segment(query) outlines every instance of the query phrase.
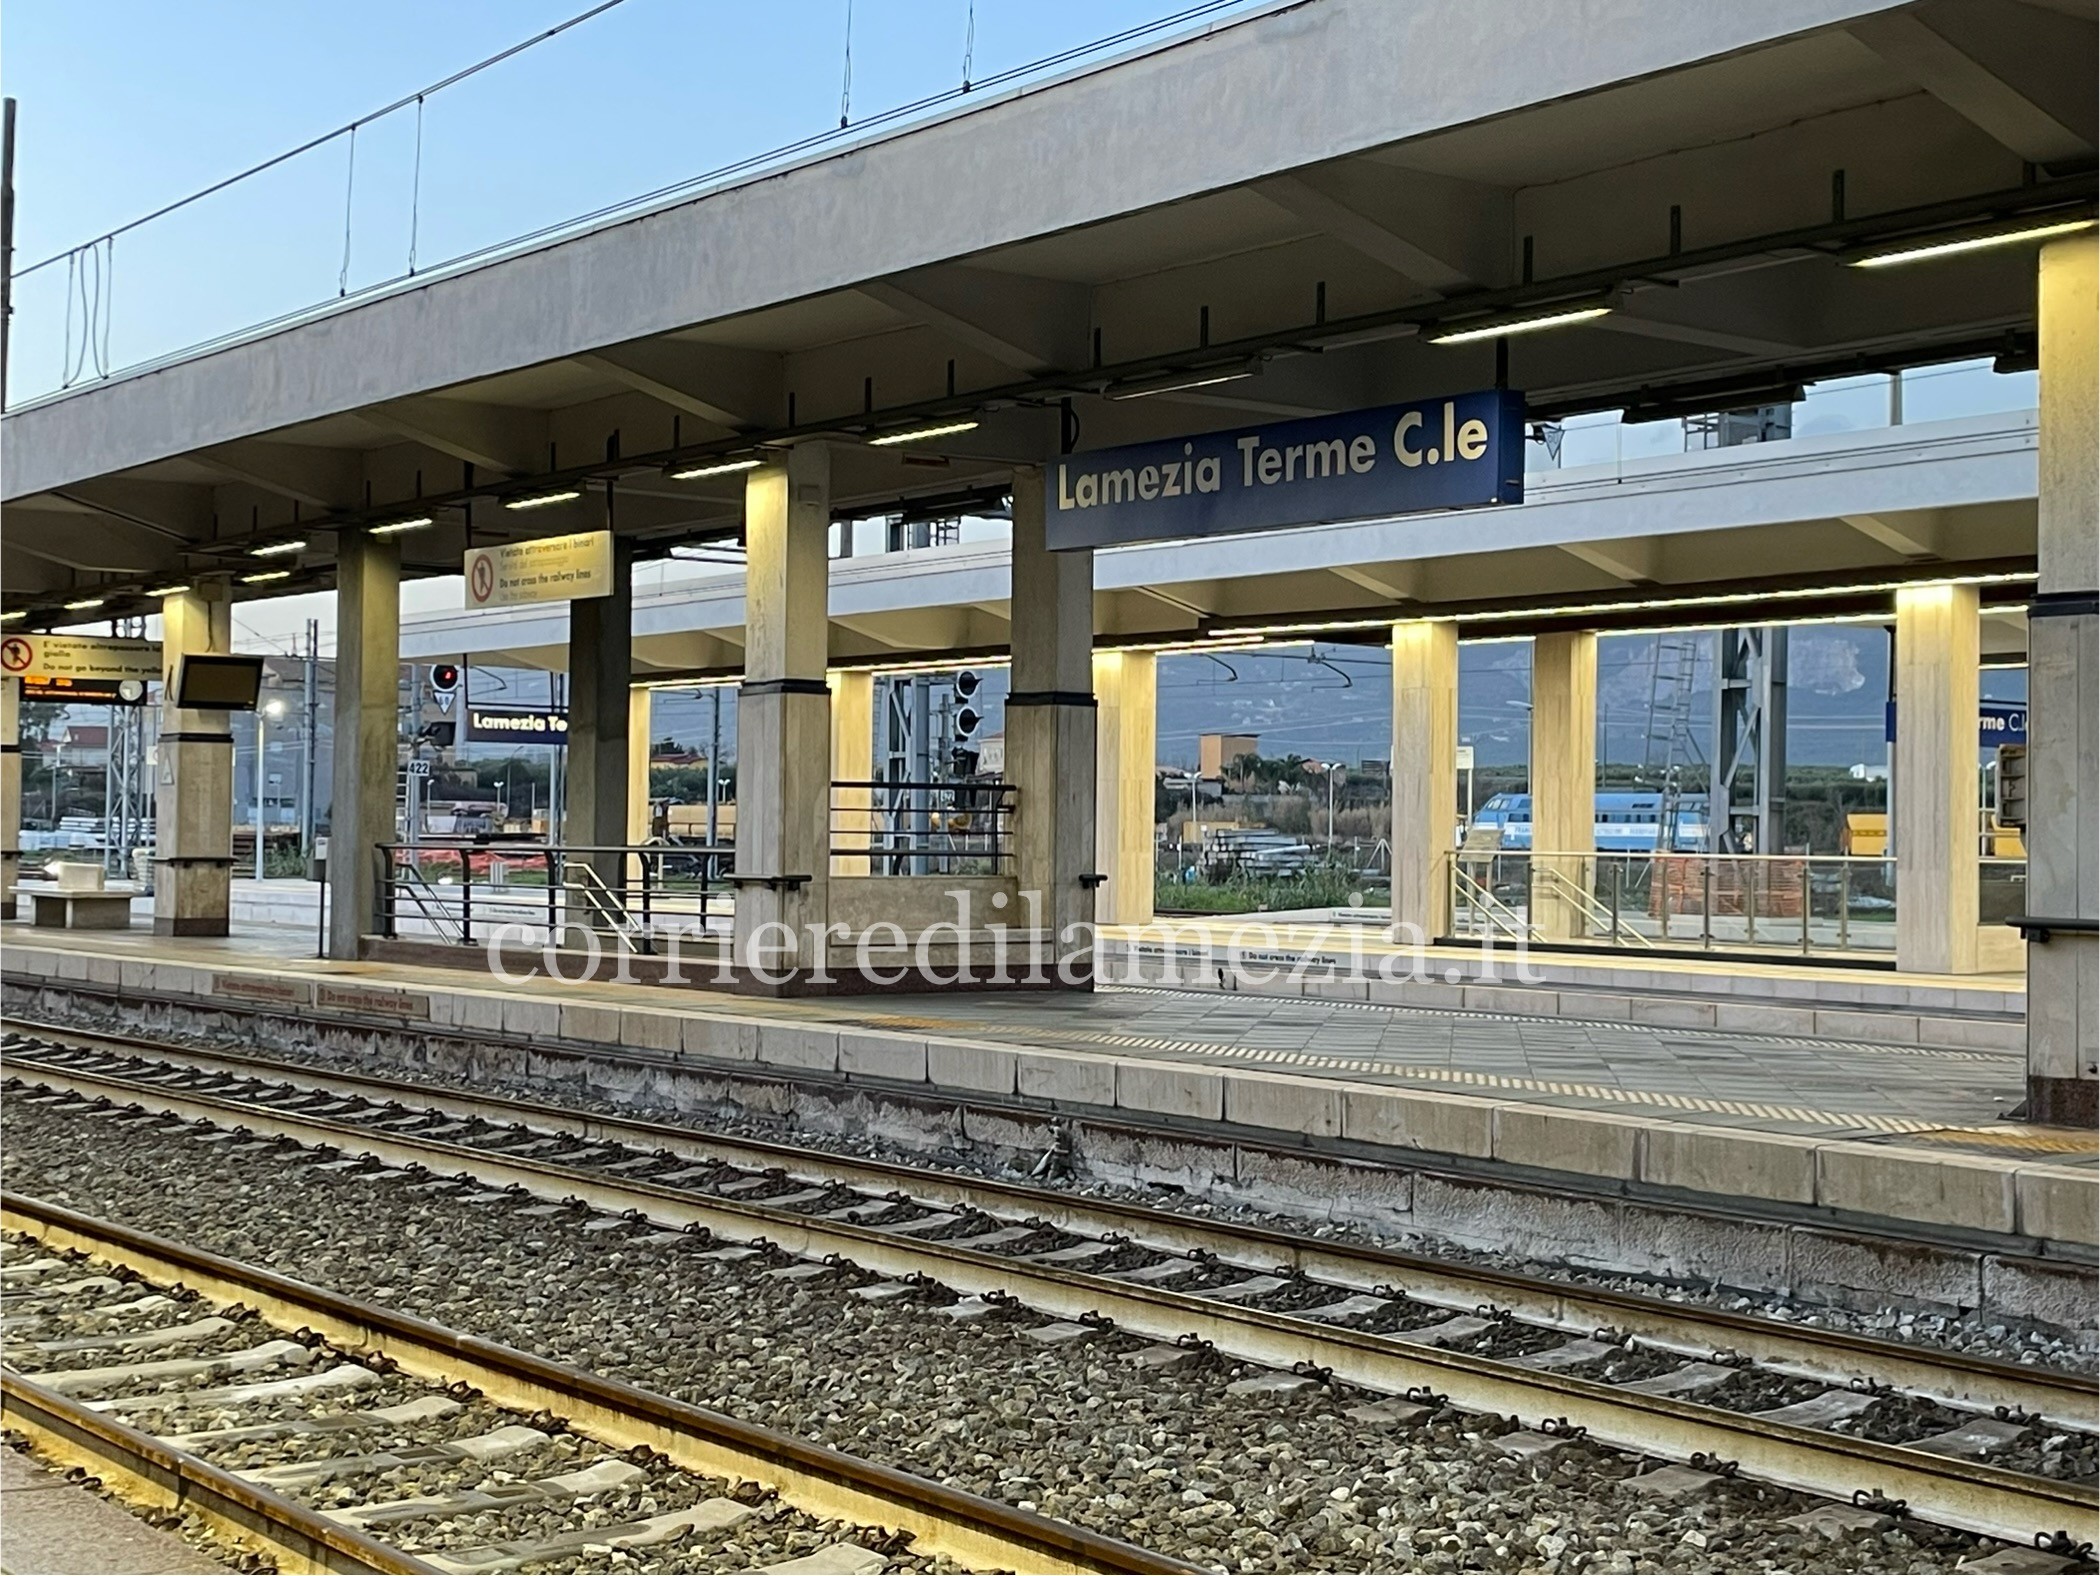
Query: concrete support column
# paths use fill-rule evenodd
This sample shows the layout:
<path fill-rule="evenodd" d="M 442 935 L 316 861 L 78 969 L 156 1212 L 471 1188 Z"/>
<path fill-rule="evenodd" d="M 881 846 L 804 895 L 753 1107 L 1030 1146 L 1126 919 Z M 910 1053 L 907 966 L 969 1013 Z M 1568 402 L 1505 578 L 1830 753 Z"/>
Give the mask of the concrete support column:
<path fill-rule="evenodd" d="M 0 918 L 15 918 L 15 878 L 21 874 L 21 679 L 0 679 Z"/>
<path fill-rule="evenodd" d="M 631 785 L 632 604 L 631 548 L 615 537 L 613 547 L 613 589 L 607 596 L 577 599 L 571 603 L 568 666 L 570 683 L 563 844 L 580 847 L 620 846 L 629 840 Z M 623 861 L 616 855 L 595 855 L 586 861 L 608 885 L 618 887 L 624 879 Z"/>
<path fill-rule="evenodd" d="M 626 797 L 624 841 L 631 846 L 647 843 L 652 833 L 650 763 L 653 744 L 653 690 L 633 685 L 628 691 Z M 629 889 L 637 892 L 646 878 L 654 881 L 657 871 L 645 868 L 645 860 L 639 854 L 626 860 Z"/>
<path fill-rule="evenodd" d="M 651 799 L 650 760 L 652 752 L 653 690 L 634 685 L 628 694 L 625 842 L 640 845 L 648 840 L 651 830 Z"/>
<path fill-rule="evenodd" d="M 1532 917 L 1545 939 L 1578 940 L 1587 938 L 1586 906 L 1577 894 L 1593 891 L 1592 858 L 1542 858 L 1538 855 L 1592 855 L 1595 845 L 1597 636 L 1591 632 L 1541 634 L 1534 640 L 1529 775 L 1532 812 Z"/>
<path fill-rule="evenodd" d="M 2029 616 L 2028 874 L 2026 903 L 2028 915 L 2078 923 L 2028 935 L 2028 1116 L 2035 1120 L 2092 1127 L 2100 1075 L 2100 939 L 2092 928 L 2100 913 L 2100 826 L 2092 799 L 2100 776 L 2100 509 L 2100 470 L 2093 437 L 2100 424 L 2100 349 L 2096 349 L 2098 240 L 2087 233 L 2051 243 L 2042 251 L 2040 269 L 2039 584 Z"/>
<path fill-rule="evenodd" d="M 1457 629 L 1451 622 L 1416 620 L 1393 625 L 1392 888 L 1394 939 L 1404 942 L 1431 940 L 1450 932 L 1451 918 L 1449 859 L 1454 848 L 1457 811 Z"/>
<path fill-rule="evenodd" d="M 1980 637 L 1977 587 L 1939 584 L 1907 588 L 1897 592 L 1895 769 L 1893 779 L 1897 875 L 1897 964 L 1905 971 L 1948 974 L 1976 973 L 1978 952 L 1979 787 L 1977 761 Z"/>
<path fill-rule="evenodd" d="M 1102 924 L 1145 925 L 1155 916 L 1156 849 L 1157 655 L 1149 651 L 1100 652 L 1093 659 L 1094 688 L 1098 701 L 1096 869 L 1107 877 L 1096 893 L 1096 919 Z"/>
<path fill-rule="evenodd" d="M 230 928 L 234 752 L 227 711 L 177 708 L 172 702 L 175 676 L 184 653 L 225 654 L 231 651 L 231 598 L 225 583 L 208 583 L 162 600 L 164 695 L 158 746 L 154 913 L 157 936 L 226 936 Z"/>
<path fill-rule="evenodd" d="M 0 677 L 0 920 L 16 917 L 16 883 L 19 875 L 22 787 L 22 759 L 20 747 L 20 679 Z"/>
<path fill-rule="evenodd" d="M 830 452 L 822 443 L 804 443 L 748 474 L 746 486 L 746 668 L 738 697 L 736 861 L 734 956 L 748 986 L 758 989 L 823 965 L 829 916 L 830 692 L 825 679 L 828 656 L 828 546 L 830 535 Z"/>
<path fill-rule="evenodd" d="M 327 892 L 329 957 L 350 960 L 358 956 L 361 937 L 375 928 L 380 844 L 396 840 L 397 779 L 400 766 L 400 550 L 394 541 L 346 531 L 338 537 L 336 691 Z"/>
<path fill-rule="evenodd" d="M 866 671 L 832 670 L 826 679 L 830 693 L 831 771 L 835 782 L 864 784 L 873 780 L 874 673 Z M 873 791 L 866 787 L 834 788 L 830 839 L 832 847 L 868 847 L 871 839 Z M 834 852 L 829 863 L 833 876 L 867 876 L 871 870 L 867 855 Z"/>
<path fill-rule="evenodd" d="M 1032 909 L 1056 957 L 1080 953 L 1063 973 L 1069 983 L 1091 980 L 1091 928 L 1095 918 L 1096 828 L 1096 703 L 1093 687 L 1093 554 L 1089 548 L 1052 553 L 1046 546 L 1042 473 L 1022 468 L 1014 474 L 1010 601 L 1012 668 L 1006 711 L 1006 779 L 1015 786 L 1015 870 L 1026 914 Z"/>

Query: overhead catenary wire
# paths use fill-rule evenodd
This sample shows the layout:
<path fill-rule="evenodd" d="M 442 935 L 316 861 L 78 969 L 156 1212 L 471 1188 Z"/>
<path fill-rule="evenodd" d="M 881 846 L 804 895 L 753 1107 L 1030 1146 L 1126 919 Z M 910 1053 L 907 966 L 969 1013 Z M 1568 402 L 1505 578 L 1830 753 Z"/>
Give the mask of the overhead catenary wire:
<path fill-rule="evenodd" d="M 436 268 L 452 270 L 631 212 L 803 155 L 843 137 L 844 127 L 827 129 L 636 195 L 450 256 Z M 976 91 L 1004 87 L 1197 20 L 1242 7 L 1250 0 L 1201 0 L 1172 12 L 997 72 L 970 85 Z M 102 238 L 112 239 L 327 143 L 351 129 L 347 124 L 122 225 Z M 361 126 L 476 73 L 625 2 L 607 0 L 565 23 L 351 123 Z M 321 307 L 316 302 L 197 342 L 141 366 L 192 355 L 303 319 Z M 950 88 L 873 113 L 853 129 L 860 136 L 968 96 L 963 88 Z M 75 256 L 83 248 L 75 246 L 12 274 L 17 279 Z M 388 289 L 412 274 L 363 284 L 351 295 L 361 297 Z"/>
<path fill-rule="evenodd" d="M 339 297 L 347 295 L 351 260 L 357 139 L 356 128 L 353 124 L 349 134 L 343 236 L 343 257 L 339 280 Z"/>
<path fill-rule="evenodd" d="M 845 15 L 844 66 L 839 129 L 848 128 L 850 117 L 850 102 L 852 71 L 852 44 L 853 0 L 846 0 Z"/>
<path fill-rule="evenodd" d="M 587 10 L 379 108 L 124 223 L 96 238 L 90 245 L 111 240 L 352 133 L 361 126 L 372 123 L 487 70 L 622 5 L 627 0 L 602 0 Z M 73 257 L 85 247 L 77 246 L 46 257 L 14 273 L 18 280 Z"/>
<path fill-rule="evenodd" d="M 416 272 L 420 206 L 420 176 L 423 148 L 425 96 L 418 94 L 416 101 L 415 136 L 412 175 L 410 224 L 407 271 L 411 277 Z"/>

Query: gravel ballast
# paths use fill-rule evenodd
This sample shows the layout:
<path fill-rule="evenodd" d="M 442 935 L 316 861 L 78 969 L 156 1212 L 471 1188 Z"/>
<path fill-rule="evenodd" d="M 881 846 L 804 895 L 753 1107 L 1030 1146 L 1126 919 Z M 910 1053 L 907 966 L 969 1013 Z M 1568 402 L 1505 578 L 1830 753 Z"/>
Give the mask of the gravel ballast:
<path fill-rule="evenodd" d="M 1032 1337 L 1043 1316 L 1001 1308 L 969 1322 L 949 1318 L 940 1295 L 855 1296 L 852 1275 L 777 1276 L 785 1255 L 710 1258 L 704 1241 L 645 1244 L 640 1226 L 607 1229 L 582 1207 L 528 1216 L 510 1196 L 465 1203 L 479 1189 L 418 1187 L 429 1179 L 316 1168 L 326 1157 L 287 1144 L 267 1151 L 201 1144 L 188 1134 L 11 1100 L 4 1111 L 8 1186 L 303 1278 L 1211 1565 L 1238 1570 L 1949 1570 L 1987 1545 L 1910 1521 L 1833 1539 L 1780 1524 L 1821 1501 L 1732 1479 L 1679 1499 L 1654 1499 L 1627 1481 L 1652 1463 L 1579 1440 L 1522 1460 L 1497 1445 L 1509 1422 L 1445 1409 L 1412 1424 L 1371 1424 L 1347 1414 L 1370 1397 L 1312 1383 L 1279 1394 L 1227 1395 L 1225 1386 L 1254 1372 L 1201 1354 L 1160 1368 L 1131 1361 L 1138 1340 L 1110 1332 L 1049 1346 Z"/>
<path fill-rule="evenodd" d="M 1901 1305 L 1861 1308 L 1752 1292 L 1717 1282 L 1669 1281 L 1463 1245 L 1415 1233 L 1386 1235 L 1355 1222 L 1277 1213 L 1233 1202 L 1196 1198 L 1174 1188 L 1134 1187 L 1067 1172 L 1058 1160 L 1024 1177 L 974 1152 L 909 1148 L 887 1140 L 800 1123 L 791 1116 L 697 1112 L 637 1100 L 613 1101 L 566 1084 L 555 1090 L 508 1077 L 490 1066 L 467 1078 L 391 1063 L 378 1068 L 354 1040 L 331 1037 L 308 1026 L 298 1031 L 311 1039 L 272 1042 L 266 1054 L 291 1065 L 383 1076 L 407 1086 L 526 1099 L 540 1105 L 551 1122 L 566 1111 L 661 1123 L 698 1134 L 789 1143 L 812 1151 L 1069 1190 L 1076 1194 L 1330 1241 L 1389 1248 L 1591 1288 L 1651 1297 L 1954 1352 L 2100 1377 L 2100 1325 L 2073 1330 L 2027 1325 L 1982 1312 L 1956 1312 Z M 123 1034 L 134 1031 L 130 1019 L 89 998 L 74 1000 L 66 1016 L 84 1029 Z M 241 1034 L 189 1034 L 155 1031 L 199 1049 L 256 1054 L 253 1039 Z"/>

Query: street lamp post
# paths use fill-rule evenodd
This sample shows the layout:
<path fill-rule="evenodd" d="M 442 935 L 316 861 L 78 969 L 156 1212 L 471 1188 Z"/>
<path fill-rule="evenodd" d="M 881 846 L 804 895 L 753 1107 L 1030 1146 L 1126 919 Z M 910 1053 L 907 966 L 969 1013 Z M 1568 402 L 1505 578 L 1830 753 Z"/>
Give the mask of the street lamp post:
<path fill-rule="evenodd" d="M 259 706 L 256 713 L 255 805 L 255 879 L 260 883 L 265 876 L 266 719 L 283 716 L 284 708 L 282 701 L 274 699 Z"/>

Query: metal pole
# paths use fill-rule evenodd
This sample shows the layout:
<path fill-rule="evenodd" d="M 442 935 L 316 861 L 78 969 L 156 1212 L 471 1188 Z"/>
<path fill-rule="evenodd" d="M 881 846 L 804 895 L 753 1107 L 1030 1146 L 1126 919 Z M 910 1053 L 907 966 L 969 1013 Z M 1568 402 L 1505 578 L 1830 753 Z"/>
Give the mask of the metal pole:
<path fill-rule="evenodd" d="M 104 767 L 104 814 L 102 822 L 102 861 L 105 872 L 109 869 L 113 853 L 115 808 L 113 796 L 116 750 L 116 708 L 112 705 L 105 708 Z"/>
<path fill-rule="evenodd" d="M 718 819 L 720 772 L 721 720 L 721 686 L 712 687 L 712 714 L 710 744 L 708 756 L 707 810 L 706 823 L 708 844 L 712 847 L 719 842 Z"/>
<path fill-rule="evenodd" d="M 910 721 L 911 781 L 924 784 L 931 781 L 931 722 L 932 680 L 924 674 L 911 679 Z M 911 823 L 913 851 L 910 868 L 912 874 L 921 875 L 929 873 L 928 851 L 932 845 L 933 824 L 933 801 L 930 793 L 922 789 L 913 791 Z"/>
<path fill-rule="evenodd" d="M 566 753 L 565 746 L 553 746 L 550 757 L 550 789 L 547 837 L 550 843 L 560 841 L 564 832 L 566 790 L 565 773 Z M 567 691 L 566 675 L 550 675 L 550 688 L 554 709 L 558 711 L 565 707 Z"/>
<path fill-rule="evenodd" d="M 264 774 L 266 719 L 263 708 L 259 705 L 254 713 L 255 725 L 255 781 L 254 790 L 255 828 L 255 847 L 254 876 L 259 884 L 264 878 L 265 863 L 264 850 Z"/>
<path fill-rule="evenodd" d="M 316 795 L 318 704 L 317 670 L 318 664 L 318 621 L 310 618 L 307 622 L 306 654 L 303 668 L 301 784 L 299 827 L 302 857 L 310 862 L 313 852 L 316 817 Z"/>
<path fill-rule="evenodd" d="M 1802 866 L 1801 886 L 1802 890 L 1802 953 L 1807 956 L 1811 951 L 1810 924 L 1812 905 L 1812 889 L 1811 868 L 1808 860 L 1804 858 Z"/>
<path fill-rule="evenodd" d="M 8 354 L 12 311 L 12 277 L 14 270 L 14 230 L 15 208 L 14 161 L 16 134 L 16 100 L 10 96 L 0 102 L 0 411 L 6 408 Z"/>
<path fill-rule="evenodd" d="M 1200 852 L 1200 824 L 1198 820 L 1198 808 L 1200 759 L 1198 765 L 1192 769 L 1190 779 L 1191 803 L 1189 827 L 1190 869 L 1195 870 Z"/>

